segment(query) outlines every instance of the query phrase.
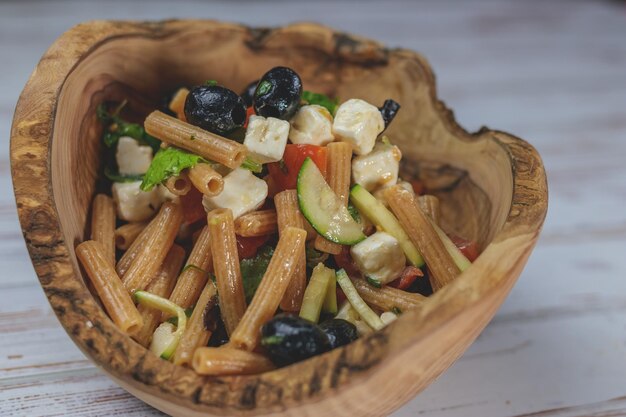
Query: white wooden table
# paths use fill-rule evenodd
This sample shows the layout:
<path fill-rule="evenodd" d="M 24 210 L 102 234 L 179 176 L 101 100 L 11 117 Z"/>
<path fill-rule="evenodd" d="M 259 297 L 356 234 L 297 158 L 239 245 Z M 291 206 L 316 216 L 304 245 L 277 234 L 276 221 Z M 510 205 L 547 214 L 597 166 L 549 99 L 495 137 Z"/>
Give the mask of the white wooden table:
<path fill-rule="evenodd" d="M 435 383 L 399 411 L 394 416 L 456 417 L 461 416 L 626 416 L 626 3 L 603 1 L 545 1 L 541 2 L 489 1 L 456 2 L 364 1 L 351 3 L 334 1 L 274 2 L 159 2 L 152 5 L 111 2 L 14 1 L 0 3 L 0 171 L 0 397 L 0 415 L 33 416 L 156 416 L 162 414 L 130 396 L 100 373 L 74 346 L 57 321 L 44 296 L 32 268 L 19 230 L 11 186 L 8 150 L 10 123 L 16 99 L 34 65 L 48 45 L 71 25 L 87 19 L 159 19 L 173 17 L 205 17 L 263 25 L 275 25 L 297 20 L 312 20 L 425 53 L 436 70 L 440 94 L 468 130 L 477 130 L 482 124 L 512 132 L 532 142 L 540 150 L 549 173 L 550 210 L 541 240 L 519 282 L 496 317 L 465 355 Z"/>

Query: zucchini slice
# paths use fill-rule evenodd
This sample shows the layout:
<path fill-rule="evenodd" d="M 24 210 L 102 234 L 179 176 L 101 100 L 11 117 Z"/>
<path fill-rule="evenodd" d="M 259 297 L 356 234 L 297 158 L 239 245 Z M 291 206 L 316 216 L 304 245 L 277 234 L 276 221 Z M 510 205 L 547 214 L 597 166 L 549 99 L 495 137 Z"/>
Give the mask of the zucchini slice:
<path fill-rule="evenodd" d="M 328 185 L 323 176 L 311 158 L 307 157 L 302 165 L 298 175 L 297 184 L 298 201 L 301 212 L 306 219 L 318 233 L 328 240 L 342 245 L 353 245 L 367 238 L 362 231 L 360 226 L 352 217 L 346 207 Z"/>

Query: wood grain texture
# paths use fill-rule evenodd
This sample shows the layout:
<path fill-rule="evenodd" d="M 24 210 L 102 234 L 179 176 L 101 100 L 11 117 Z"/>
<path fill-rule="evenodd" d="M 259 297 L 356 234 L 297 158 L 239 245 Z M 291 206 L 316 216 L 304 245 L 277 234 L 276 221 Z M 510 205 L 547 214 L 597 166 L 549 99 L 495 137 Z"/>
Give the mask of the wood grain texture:
<path fill-rule="evenodd" d="M 91 416 L 114 415 L 163 416 L 127 393 L 94 368 L 69 339 L 48 304 L 34 274 L 18 224 L 10 181 L 8 146 L 10 122 L 17 97 L 35 63 L 53 40 L 73 24 L 96 17 L 158 19 L 174 16 L 202 16 L 271 26 L 305 18 L 424 53 L 435 68 L 439 91 L 461 124 L 474 131 L 485 124 L 516 132 L 537 146 L 546 164 L 551 187 L 550 211 L 539 243 L 521 277 L 497 315 L 468 351 L 438 380 L 393 416 L 463 417 L 478 415 L 486 417 L 513 416 L 572 406 L 571 415 L 623 415 L 610 399 L 624 396 L 626 313 L 623 248 L 626 243 L 626 212 L 618 209 L 626 204 L 626 166 L 623 162 L 626 110 L 626 75 L 623 68 L 626 51 L 623 7 L 619 2 L 549 1 L 534 3 L 507 1 L 442 2 L 393 0 L 386 2 L 363 1 L 356 9 L 352 2 L 210 2 L 180 1 L 174 7 L 168 2 L 156 2 L 149 8 L 137 3 L 27 0 L 0 3 L 0 51 L 7 57 L 0 72 L 0 142 L 0 212 L 0 263 L 8 273 L 0 274 L 0 370 L 0 414 L 23 416 Z M 273 7 L 280 7 L 280 14 L 266 12 Z"/>
<path fill-rule="evenodd" d="M 456 359 L 486 324 L 513 285 L 535 243 L 547 209 L 547 189 L 540 157 L 530 145 L 508 134 L 485 129 L 472 136 L 457 125 L 444 105 L 436 99 L 433 75 L 423 57 L 406 50 L 389 50 L 374 42 L 306 23 L 275 29 L 254 29 L 208 21 L 172 21 L 153 23 L 93 22 L 75 27 L 60 38 L 47 52 L 22 94 L 15 113 L 11 147 L 14 183 L 19 214 L 31 258 L 52 306 L 77 345 L 128 391 L 169 413 L 179 415 L 269 413 L 309 415 L 352 404 L 368 415 L 380 415 L 396 408 L 420 390 Z M 486 248 L 480 260 L 453 283 L 436 294 L 421 310 L 403 315 L 396 323 L 351 345 L 297 365 L 290 371 L 284 369 L 249 377 L 208 379 L 161 361 L 120 333 L 88 296 L 71 249 L 83 236 L 88 199 L 94 187 L 98 163 L 98 126 L 93 110 L 98 103 L 129 91 L 133 105 L 144 107 L 173 82 L 197 83 L 209 76 L 240 89 L 257 71 L 280 63 L 294 67 L 312 89 L 344 97 L 360 96 L 377 104 L 390 95 L 405 106 L 389 131 L 409 161 L 450 165 L 472 178 L 447 188 L 454 194 L 474 195 L 481 211 L 489 215 L 479 227 L 475 218 L 448 218 L 449 225 L 474 223 L 473 236 Z M 393 375 L 403 380 L 402 389 L 388 388 L 372 390 Z M 158 57 L 171 72 L 150 72 L 150 60 Z M 224 63 L 200 74 L 195 70 L 207 61 Z M 81 164 L 77 164 L 77 138 L 90 138 L 81 151 Z M 142 58 L 131 66 L 119 66 L 140 49 Z M 402 369 L 402 363 L 419 351 L 420 359 L 413 358 L 414 369 Z M 241 60 L 220 60 L 221 55 L 235 53 Z M 209 42 L 218 42 L 222 48 L 206 48 Z M 441 196 L 443 206 L 454 201 Z M 86 317 L 94 323 L 88 328 L 84 325 Z M 72 196 L 73 191 L 83 190 L 81 196 Z M 63 129 L 62 141 L 56 133 Z"/>

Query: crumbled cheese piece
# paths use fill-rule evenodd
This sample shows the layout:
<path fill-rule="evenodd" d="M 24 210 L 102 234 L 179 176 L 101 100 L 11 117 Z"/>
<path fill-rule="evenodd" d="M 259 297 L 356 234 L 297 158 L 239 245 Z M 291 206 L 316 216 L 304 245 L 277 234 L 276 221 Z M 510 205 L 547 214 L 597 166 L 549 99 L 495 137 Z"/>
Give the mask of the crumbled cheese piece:
<path fill-rule="evenodd" d="M 139 142 L 132 138 L 127 136 L 122 136 L 119 140 L 117 145 L 116 156 L 118 171 L 121 175 L 139 175 L 145 173 L 150 165 L 153 157 L 152 147 L 140 145 Z"/>
<path fill-rule="evenodd" d="M 406 264 L 406 258 L 396 238 L 384 232 L 376 232 L 361 242 L 353 246 L 350 251 L 353 259 L 359 269 L 364 276 L 377 281 L 381 284 L 386 284 L 398 278 L 402 273 Z"/>
<path fill-rule="evenodd" d="M 377 137 L 384 129 L 384 121 L 380 112 L 376 107 L 360 99 L 350 99 L 342 104 L 338 109 L 334 119 L 332 131 L 336 138 L 351 144 L 356 155 L 366 155 L 373 149 Z"/>
<path fill-rule="evenodd" d="M 387 325 L 396 320 L 398 317 L 396 314 L 390 311 L 386 311 L 388 312 L 383 312 L 380 316 L 381 322 L 382 320 L 384 324 Z"/>
<path fill-rule="evenodd" d="M 268 194 L 268 187 L 266 182 L 256 177 L 248 170 L 241 168 L 237 168 L 224 177 L 224 187 L 222 192 L 216 196 L 203 195 L 203 204 L 207 212 L 216 208 L 227 208 L 232 210 L 235 219 L 244 214 L 257 209 L 263 205 Z"/>
<path fill-rule="evenodd" d="M 256 161 L 262 163 L 277 162 L 282 158 L 287 142 L 290 127 L 289 122 L 271 117 L 265 118 L 260 116 L 252 115 L 249 120 L 245 135 L 244 144 L 248 149 L 252 158 Z"/>
<path fill-rule="evenodd" d="M 317 105 L 306 105 L 301 107 L 295 115 L 291 118 L 290 122 L 291 128 L 289 134 L 289 140 L 295 144 L 308 144 L 320 146 L 326 145 L 334 140 L 334 136 L 332 132 L 332 117 L 329 111 L 324 107 Z"/>
<path fill-rule="evenodd" d="M 117 212 L 119 218 L 126 221 L 143 221 L 148 219 L 156 213 L 163 201 L 162 195 L 157 186 L 148 192 L 140 190 L 141 181 L 136 181 L 132 182 L 115 182 L 112 186 L 112 192 L 113 198 L 116 204 Z"/>

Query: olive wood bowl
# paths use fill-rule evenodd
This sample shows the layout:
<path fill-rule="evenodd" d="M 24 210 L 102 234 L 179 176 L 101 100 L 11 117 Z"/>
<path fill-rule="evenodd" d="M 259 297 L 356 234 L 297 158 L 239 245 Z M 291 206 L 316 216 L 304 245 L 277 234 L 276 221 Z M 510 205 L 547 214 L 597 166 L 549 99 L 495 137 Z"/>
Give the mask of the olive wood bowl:
<path fill-rule="evenodd" d="M 277 415 L 302 416 L 376 416 L 390 413 L 421 391 L 456 360 L 491 319 L 520 274 L 538 238 L 547 209 L 547 181 L 540 156 L 530 144 L 507 133 L 485 129 L 470 134 L 456 123 L 452 114 L 436 96 L 434 75 L 423 56 L 404 49 L 388 49 L 375 42 L 307 22 L 267 30 L 216 21 L 138 22 L 96 21 L 78 25 L 61 36 L 45 53 L 22 92 L 15 112 L 11 135 L 12 176 L 21 225 L 30 256 L 42 286 L 55 313 L 75 344 L 103 371 L 134 396 L 174 416 Z M 377 105 L 391 97 L 403 105 L 387 134 L 404 152 L 403 175 L 419 178 L 441 199 L 444 227 L 477 242 L 483 251 L 473 265 L 416 311 L 404 313 L 396 322 L 349 345 L 292 366 L 258 375 L 230 377 L 204 377 L 160 359 L 117 329 L 89 292 L 74 253 L 74 247 L 85 238 L 89 208 L 100 171 L 100 127 L 95 110 L 101 101 L 130 99 L 131 107 L 147 114 L 165 93 L 180 85 L 194 85 L 213 78 L 237 91 L 275 65 L 291 66 L 301 75 L 306 89 L 345 98 L 362 98 Z"/>

